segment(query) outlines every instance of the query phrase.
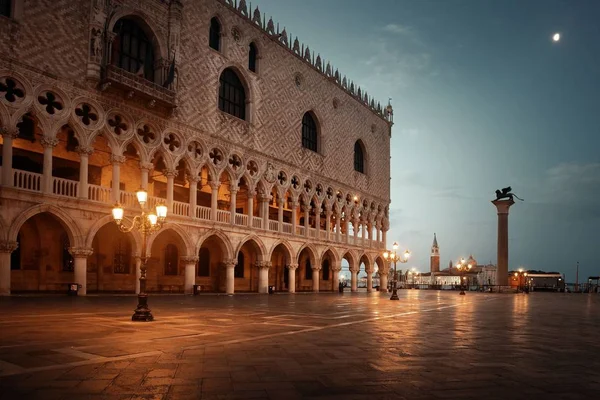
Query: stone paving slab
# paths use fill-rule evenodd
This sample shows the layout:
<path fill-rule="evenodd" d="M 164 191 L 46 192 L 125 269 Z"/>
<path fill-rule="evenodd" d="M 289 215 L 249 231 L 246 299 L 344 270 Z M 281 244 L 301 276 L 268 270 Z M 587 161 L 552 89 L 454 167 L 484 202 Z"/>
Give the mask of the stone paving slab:
<path fill-rule="evenodd" d="M 137 324 L 129 320 L 137 298 L 130 296 L 17 296 L 0 298 L 0 399 L 379 399 L 551 399 L 600 398 L 600 354 L 599 329 L 600 295 L 584 294 L 534 293 L 528 295 L 469 293 L 405 290 L 399 292 L 400 301 L 390 301 L 384 293 L 205 296 L 151 296 L 149 302 L 157 321 Z"/>

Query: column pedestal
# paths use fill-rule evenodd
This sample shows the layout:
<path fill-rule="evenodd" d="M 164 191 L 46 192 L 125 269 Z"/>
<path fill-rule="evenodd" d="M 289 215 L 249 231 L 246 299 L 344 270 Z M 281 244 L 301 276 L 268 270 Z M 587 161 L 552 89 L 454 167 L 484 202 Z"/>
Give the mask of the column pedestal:
<path fill-rule="evenodd" d="M 87 258 L 93 254 L 93 249 L 83 248 L 69 248 L 69 252 L 70 252 L 74 259 L 74 283 L 80 284 L 80 288 L 78 290 L 78 295 L 87 295 Z"/>
<path fill-rule="evenodd" d="M 196 279 L 196 269 L 195 267 L 199 257 L 187 257 L 183 259 L 185 266 L 184 292 L 184 294 L 193 294 L 193 287 L 196 282 L 195 277 Z"/>
<path fill-rule="evenodd" d="M 258 279 L 258 292 L 262 294 L 268 294 L 268 275 L 270 264 L 271 263 L 257 263 L 258 270 L 259 274 Z"/>
<path fill-rule="evenodd" d="M 358 290 L 357 283 L 357 279 L 358 271 L 354 269 L 351 269 L 351 290 L 352 292 L 356 292 Z"/>
<path fill-rule="evenodd" d="M 313 268 L 312 276 L 313 286 L 313 292 L 318 293 L 320 289 L 320 268 Z"/>
<path fill-rule="evenodd" d="M 509 285 L 508 278 L 508 259 L 509 255 L 508 248 L 508 220 L 509 208 L 514 204 L 514 200 L 496 200 L 491 202 L 497 207 L 498 223 L 497 254 L 497 262 L 496 285 L 503 286 Z"/>
<path fill-rule="evenodd" d="M 372 274 L 373 272 L 371 269 L 370 271 L 366 271 L 367 275 L 367 292 L 372 292 L 373 290 L 372 284 L 373 282 Z"/>
<path fill-rule="evenodd" d="M 236 263 L 232 261 L 233 262 L 230 262 L 226 263 L 226 293 L 230 295 L 234 295 L 234 271 L 235 265 Z"/>
<path fill-rule="evenodd" d="M 291 293 L 295 293 L 295 283 L 296 271 L 298 267 L 298 264 L 292 264 L 288 266 L 288 292 Z"/>

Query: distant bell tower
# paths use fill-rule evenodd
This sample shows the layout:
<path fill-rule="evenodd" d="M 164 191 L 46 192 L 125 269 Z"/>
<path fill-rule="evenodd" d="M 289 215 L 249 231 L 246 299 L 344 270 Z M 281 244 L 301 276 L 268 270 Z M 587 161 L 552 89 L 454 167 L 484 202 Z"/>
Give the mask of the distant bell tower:
<path fill-rule="evenodd" d="M 440 271 L 440 262 L 439 247 L 437 241 L 436 235 L 434 232 L 434 237 L 432 246 L 431 250 L 430 263 L 430 271 L 432 274 Z"/>

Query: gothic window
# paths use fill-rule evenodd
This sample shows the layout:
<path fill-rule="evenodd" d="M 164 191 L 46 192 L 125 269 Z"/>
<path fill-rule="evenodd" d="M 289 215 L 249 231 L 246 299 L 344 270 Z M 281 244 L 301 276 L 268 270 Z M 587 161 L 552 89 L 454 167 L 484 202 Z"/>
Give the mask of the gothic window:
<path fill-rule="evenodd" d="M 206 277 L 210 276 L 210 252 L 208 248 L 201 248 L 199 252 L 198 275 L 202 277 Z"/>
<path fill-rule="evenodd" d="M 62 271 L 69 272 L 74 271 L 74 259 L 69 251 L 70 243 L 67 235 L 63 233 L 62 240 L 63 247 L 62 254 Z"/>
<path fill-rule="evenodd" d="M 165 249 L 164 260 L 164 275 L 178 275 L 178 261 L 179 259 L 177 246 L 172 244 L 168 244 Z"/>
<path fill-rule="evenodd" d="M 234 269 L 234 277 L 237 278 L 243 278 L 244 276 L 244 267 L 245 259 L 244 254 L 240 251 L 238 254 L 237 264 Z"/>
<path fill-rule="evenodd" d="M 322 279 L 325 280 L 329 280 L 330 271 L 329 260 L 327 259 L 325 259 L 322 265 L 323 275 Z"/>
<path fill-rule="evenodd" d="M 11 270 L 20 270 L 21 268 L 21 236 L 19 233 L 17 237 L 17 241 L 18 247 L 11 254 L 10 263 L 11 261 Z"/>
<path fill-rule="evenodd" d="M 310 261 L 309 259 L 306 260 L 305 269 L 305 279 L 308 280 L 312 280 L 313 276 L 313 273 Z"/>
<path fill-rule="evenodd" d="M 222 72 L 220 77 L 219 100 L 219 109 L 227 113 L 244 120 L 245 118 L 246 96 L 244 87 L 237 74 L 232 69 L 228 68 Z"/>
<path fill-rule="evenodd" d="M 130 256 L 128 243 L 122 238 L 118 238 L 114 247 L 115 249 L 113 263 L 113 272 L 116 274 L 129 274 L 129 266 Z"/>
<path fill-rule="evenodd" d="M 116 34 L 112 47 L 112 64 L 124 70 L 142 77 L 150 81 L 154 81 L 154 66 L 155 60 L 153 47 L 149 38 L 141 28 L 138 23 L 131 19 L 124 18 L 117 21 L 113 30 Z"/>
<path fill-rule="evenodd" d="M 363 147 L 360 141 L 356 141 L 354 147 L 354 170 L 361 173 L 365 173 L 364 168 L 364 154 Z"/>
<path fill-rule="evenodd" d="M 67 152 L 72 152 L 76 151 L 76 150 L 79 145 L 79 143 L 77 139 L 73 130 L 68 126 L 64 126 L 63 128 L 67 129 L 67 139 L 66 148 Z"/>
<path fill-rule="evenodd" d="M 250 43 L 249 48 L 249 70 L 253 72 L 256 72 L 257 62 L 257 55 L 258 55 L 256 46 L 254 43 Z"/>
<path fill-rule="evenodd" d="M 0 0 L 0 15 L 2 16 L 9 17 L 10 19 L 11 13 L 11 0 Z"/>
<path fill-rule="evenodd" d="M 22 118 L 21 122 L 17 123 L 18 133 L 18 137 L 27 140 L 31 141 L 32 143 L 35 142 L 35 121 L 33 117 L 30 113 L 26 113 Z"/>
<path fill-rule="evenodd" d="M 317 153 L 318 145 L 318 138 L 317 125 L 311 113 L 308 112 L 304 114 L 302 122 L 302 146 Z"/>
<path fill-rule="evenodd" d="M 209 39 L 209 46 L 215 50 L 220 51 L 221 30 L 221 26 L 217 18 L 213 17 L 210 22 Z"/>

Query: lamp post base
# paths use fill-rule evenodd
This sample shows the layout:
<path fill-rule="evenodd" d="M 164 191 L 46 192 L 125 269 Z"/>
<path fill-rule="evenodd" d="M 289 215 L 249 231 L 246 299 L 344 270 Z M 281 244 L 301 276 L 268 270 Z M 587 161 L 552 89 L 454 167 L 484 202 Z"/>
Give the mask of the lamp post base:
<path fill-rule="evenodd" d="M 462 291 L 458 294 L 461 295 L 465 295 L 465 294 L 464 290 L 460 290 Z"/>
<path fill-rule="evenodd" d="M 132 317 L 132 321 L 137 321 L 148 322 L 153 321 L 153 316 L 150 310 L 147 305 L 147 301 L 148 295 L 146 294 L 138 294 L 138 305 Z"/>
<path fill-rule="evenodd" d="M 397 294 L 397 290 L 395 287 L 392 292 L 392 294 L 390 298 L 390 300 L 399 300 L 399 298 Z"/>

